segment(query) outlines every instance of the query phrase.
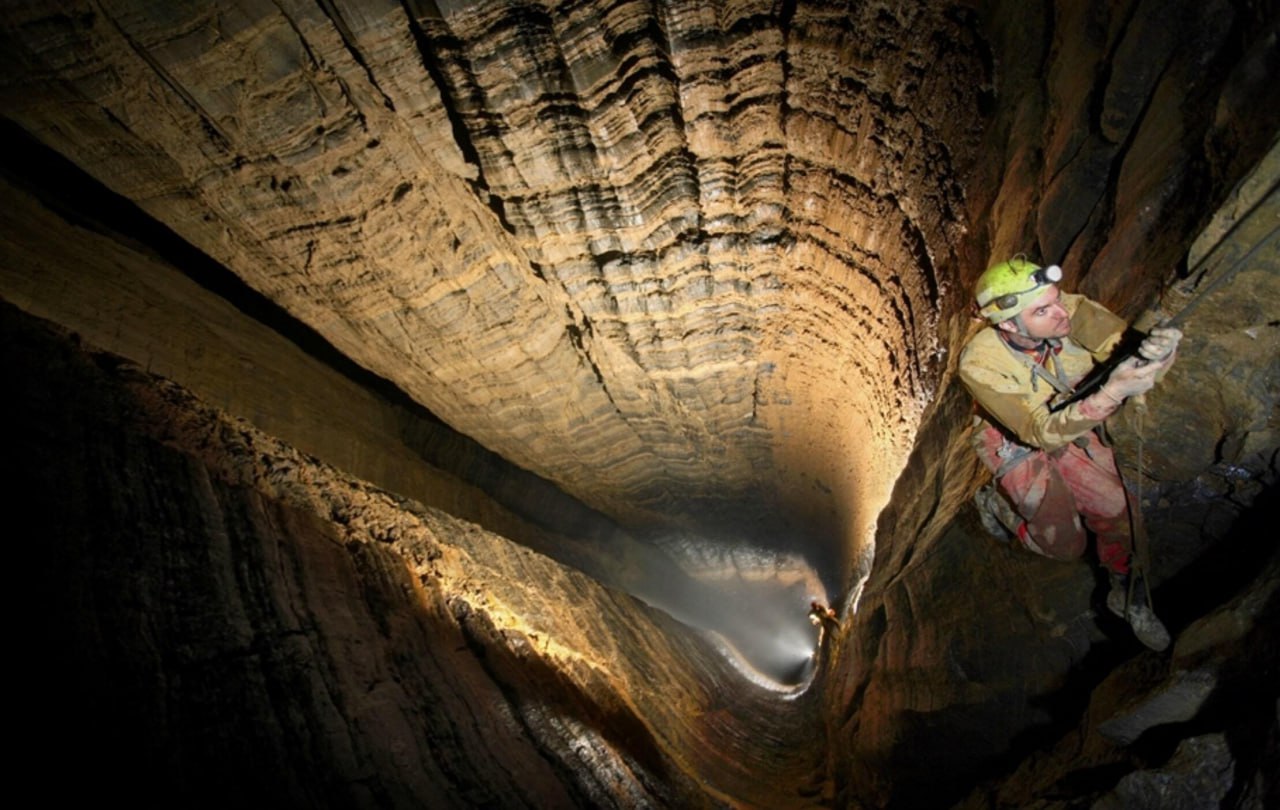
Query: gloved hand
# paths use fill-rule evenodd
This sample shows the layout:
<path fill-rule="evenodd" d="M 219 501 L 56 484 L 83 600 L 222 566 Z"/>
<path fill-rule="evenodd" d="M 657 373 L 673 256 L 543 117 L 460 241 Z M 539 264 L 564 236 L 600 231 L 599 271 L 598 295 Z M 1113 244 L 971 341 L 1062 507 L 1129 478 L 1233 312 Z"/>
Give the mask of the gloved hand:
<path fill-rule="evenodd" d="M 1158 363 L 1171 356 L 1176 350 L 1178 344 L 1182 337 L 1181 331 L 1171 327 L 1153 327 L 1138 348 L 1138 353 L 1147 360 Z"/>
<path fill-rule="evenodd" d="M 1103 393 L 1118 402 L 1126 398 L 1144 393 L 1154 386 L 1157 374 L 1165 367 L 1163 362 L 1150 362 L 1138 357 L 1129 357 L 1118 365 L 1110 374 L 1101 387 Z"/>

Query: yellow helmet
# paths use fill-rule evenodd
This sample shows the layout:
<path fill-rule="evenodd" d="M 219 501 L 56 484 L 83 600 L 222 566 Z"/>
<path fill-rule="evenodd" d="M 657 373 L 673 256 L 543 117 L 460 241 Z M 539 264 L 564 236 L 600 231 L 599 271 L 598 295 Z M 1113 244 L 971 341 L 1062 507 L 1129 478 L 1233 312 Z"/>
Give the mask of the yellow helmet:
<path fill-rule="evenodd" d="M 1055 264 L 1043 268 L 1019 256 L 990 267 L 978 279 L 975 291 L 975 297 L 981 315 L 991 323 L 996 324 L 1015 317 L 1032 302 L 1043 287 L 1060 282 L 1063 276 L 1061 268 Z"/>

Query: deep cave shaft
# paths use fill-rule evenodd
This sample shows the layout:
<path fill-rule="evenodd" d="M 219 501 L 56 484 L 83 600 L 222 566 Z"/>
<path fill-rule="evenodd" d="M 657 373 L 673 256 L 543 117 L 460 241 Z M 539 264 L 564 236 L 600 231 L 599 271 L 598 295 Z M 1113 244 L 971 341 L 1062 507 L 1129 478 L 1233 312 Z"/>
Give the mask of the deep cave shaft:
<path fill-rule="evenodd" d="M 1161 690 L 1189 682 L 1262 692 L 1234 663 L 1273 673 L 1263 618 L 1274 615 L 1274 566 L 1233 544 L 1275 476 L 1276 259 L 1272 248 L 1198 314 L 1170 394 L 1154 399 L 1143 479 L 1167 588 L 1225 547 L 1258 571 L 1257 583 L 1195 591 L 1174 623 L 1189 648 L 1127 666 L 1094 609 L 1088 570 L 1022 558 L 976 531 L 968 501 L 982 474 L 963 438 L 972 405 L 951 382 L 953 351 L 968 333 L 967 286 L 990 259 L 1025 250 L 1063 264 L 1071 284 L 1131 318 L 1202 251 L 1244 251 L 1274 207 L 1278 93 L 1274 13 L 1248 2 L 982 3 L 393 2 L 66 0 L 39 5 L 1 0 L 0 320 L 7 377 L 21 381 L 6 445 L 25 476 L 16 499 L 47 519 L 19 568 L 49 607 L 34 624 L 33 714 L 21 726 L 36 752 L 63 751 L 63 728 L 80 727 L 73 753 L 108 795 L 141 795 L 142 803 L 277 803 L 308 806 L 905 807 L 955 804 L 1122 801 L 1125 780 L 1172 762 L 1176 732 L 1135 750 L 1097 742 L 1096 727 L 1158 728 Z M 1261 722 L 1242 735 L 1266 754 L 1236 755 L 1242 784 L 1276 750 Z M 834 601 L 817 655 L 809 601 Z M 1206 693 L 1197 728 L 1227 727 Z M 1141 431 L 1117 419 L 1118 452 Z M 1112 704 L 1146 710 L 1117 720 Z M 1083 781 L 1076 758 L 1099 764 Z"/>
<path fill-rule="evenodd" d="M 429 6 L 170 4 L 163 15 L 144 5 L 8 7 L 4 31 L 16 78 L 5 86 L 5 115 L 143 209 L 321 335 L 340 352 L 396 386 L 462 434 L 631 527 L 688 527 L 750 538 L 755 545 L 816 556 L 834 587 L 864 548 L 940 372 L 941 266 L 953 261 L 963 222 L 955 163 L 972 153 L 978 130 L 976 97 L 988 79 L 972 43 L 977 19 L 952 9 L 844 10 L 823 5 L 712 7 L 624 2 L 609 7 L 490 3 Z M 877 48 L 891 40 L 898 52 L 890 61 Z"/>

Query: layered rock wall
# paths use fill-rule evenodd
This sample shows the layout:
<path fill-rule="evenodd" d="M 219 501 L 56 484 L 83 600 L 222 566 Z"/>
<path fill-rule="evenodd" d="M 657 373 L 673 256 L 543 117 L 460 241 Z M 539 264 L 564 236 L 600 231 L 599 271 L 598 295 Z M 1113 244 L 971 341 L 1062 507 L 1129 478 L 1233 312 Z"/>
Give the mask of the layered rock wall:
<path fill-rule="evenodd" d="M 798 681 L 813 635 L 799 608 L 824 588 L 803 559 L 704 546 L 664 550 L 644 542 L 545 481 L 479 447 L 334 352 L 320 338 L 261 299 L 119 198 L 22 138 L 12 138 L 0 185 L 8 204 L 0 212 L 0 297 L 73 331 L 77 338 L 184 386 L 197 395 L 325 463 L 405 497 L 475 523 L 589 575 L 602 584 L 625 590 L 693 625 L 718 633 L 751 662 L 778 679 Z M 683 565 L 676 565 L 671 550 L 679 551 Z"/>
<path fill-rule="evenodd" d="M 1276 484 L 1277 336 L 1280 203 L 1273 101 L 1246 110 L 1243 99 L 1275 99 L 1277 55 L 1273 18 L 1259 30 L 1248 8 L 1210 8 L 1135 4 L 1123 8 L 1008 9 L 992 21 L 1000 106 L 987 135 L 989 147 L 1006 156 L 1000 181 L 969 186 L 991 258 L 968 265 L 974 275 L 991 260 L 1025 249 L 1035 258 L 1063 262 L 1067 288 L 1084 290 L 1129 317 L 1162 306 L 1142 323 L 1181 314 L 1187 335 L 1176 366 L 1144 403 L 1108 422 L 1130 488 L 1141 495 L 1150 541 L 1139 548 L 1157 590 L 1156 605 L 1175 633 L 1199 634 L 1197 620 L 1243 589 L 1258 607 L 1240 630 L 1263 638 L 1275 632 L 1274 553 L 1246 539 L 1275 519 L 1271 496 Z M 1149 653 L 1127 663 L 1128 680 L 1117 675 L 1087 719 L 1087 693 L 1139 650 L 1100 605 L 1104 589 L 1090 565 L 1049 562 L 997 543 L 982 529 L 967 501 L 988 475 L 966 445 L 970 397 L 953 382 L 930 413 L 890 506 L 881 516 L 875 561 L 849 645 L 853 662 L 827 696 L 842 795 L 875 807 L 955 802 L 972 788 L 977 773 L 991 785 L 1011 779 L 1001 796 L 978 790 L 967 803 L 1060 806 L 1104 794 L 1126 772 L 1142 785 L 1161 778 L 1197 790 L 1185 765 L 1157 773 L 1177 740 L 1234 722 L 1201 701 L 1180 717 L 1159 715 L 1185 681 L 1223 664 L 1238 639 L 1229 632 L 1209 643 L 1223 658 L 1190 666 L 1179 649 L 1171 662 Z M 1233 748 L 1237 796 L 1256 775 L 1263 792 L 1277 789 L 1259 770 L 1272 703 L 1260 683 L 1246 678 L 1220 688 L 1218 700 L 1233 689 L 1263 726 Z M 1124 701 L 1144 707 L 1147 748 L 1097 741 L 1098 727 Z M 979 326 L 959 312 L 945 324 L 957 347 Z M 1010 779 L 1011 764 L 1054 742 L 1056 753 Z M 1245 667 L 1271 673 L 1275 663 L 1259 653 Z"/>
<path fill-rule="evenodd" d="M 217 806 L 272 803 L 313 807 L 712 807 L 731 795 L 768 808 L 805 803 L 798 786 L 820 793 L 821 774 L 809 738 L 813 697 L 753 683 L 714 644 L 642 603 L 464 521 L 348 477 L 111 354 L 90 353 L 59 332 L 5 305 L 0 313 L 4 373 L 37 382 L 8 402 L 5 423 L 7 456 L 26 473 L 11 494 L 32 519 L 20 521 L 18 558 L 28 619 L 18 631 L 26 654 L 15 733 L 24 741 L 19 766 L 55 803 L 127 798 L 142 806 Z M 63 775 L 66 762 L 76 762 L 77 779 Z"/>
<path fill-rule="evenodd" d="M 54 517 L 27 545 L 40 559 L 21 564 L 55 603 L 37 628 L 45 705 L 72 694 L 71 708 L 25 727 L 46 749 L 83 712 L 100 741 L 125 728 L 166 795 L 205 788 L 233 800 L 264 790 L 286 801 L 415 805 L 449 796 L 463 804 L 875 806 L 949 805 L 989 778 L 970 803 L 1116 800 L 1171 759 L 1171 750 L 1094 744 L 1093 729 L 1156 725 L 1161 742 L 1195 733 L 1186 750 L 1222 754 L 1218 716 L 1192 711 L 1193 729 L 1156 716 L 1151 698 L 1105 676 L 1123 661 L 1160 684 L 1167 662 L 1126 648 L 1092 601 L 1092 573 L 990 545 L 964 504 L 983 476 L 963 442 L 969 403 L 949 375 L 969 322 L 967 285 L 989 261 L 1020 250 L 1067 267 L 1069 284 L 1132 316 L 1159 296 L 1179 305 L 1212 275 L 1180 260 L 1236 179 L 1260 160 L 1277 129 L 1275 13 L 1254 3 L 733 4 L 244 3 L 0 3 L 0 112 L 149 214 L 347 355 L 497 454 L 636 529 L 803 551 L 835 590 L 860 593 L 806 694 L 767 689 L 678 624 L 508 542 L 332 471 L 104 355 L 93 365 L 15 314 L 9 377 L 23 381 L 12 445 L 30 479 L 18 500 Z M 1229 672 L 1274 633 L 1274 576 L 1213 620 L 1195 622 L 1241 582 L 1208 591 L 1187 580 L 1198 570 L 1263 569 L 1236 533 L 1276 481 L 1274 257 L 1268 252 L 1196 318 L 1140 458 L 1137 423 L 1115 420 L 1125 467 L 1139 466 L 1160 550 L 1152 571 L 1186 612 L 1167 617 L 1189 646 L 1176 649 L 1172 685 Z M 164 295 L 134 297 L 147 259 L 80 232 L 56 248 L 41 244 L 69 232 L 35 207 L 7 206 L 5 252 L 5 296 L 29 311 L 91 324 L 96 334 L 226 391 L 257 370 L 222 362 L 270 340 L 166 280 Z M 372 477 L 403 473 L 468 516 L 541 541 L 550 539 L 457 483 L 413 467 L 399 418 L 280 346 L 255 367 L 305 376 L 321 395 L 304 405 L 298 439 Z M 121 264 L 98 289 L 130 288 L 128 316 L 98 311 L 68 284 L 104 260 Z M 270 402 L 281 433 L 297 427 L 265 378 L 252 378 L 253 396 L 210 403 Z M 1262 239 L 1253 229 L 1214 225 L 1208 243 Z M 190 342 L 150 349 L 191 312 Z M 1260 630 L 1214 635 L 1212 627 L 1261 617 Z M 1261 203 L 1223 217 L 1238 222 L 1275 213 Z M 121 756 L 100 774 L 135 774 L 139 765 Z M 382 427 L 324 421 L 358 411 Z M 637 558 L 619 554 L 617 575 L 637 574 Z M 875 570 L 859 568 L 875 529 Z M 216 364 L 181 356 L 217 346 Z M 1086 691 L 1109 684 L 1086 718 Z M 1275 202 L 1271 179 L 1251 199 Z"/>
<path fill-rule="evenodd" d="M 706 529 L 771 521 L 764 541 L 786 545 L 790 535 L 818 537 L 835 567 L 866 537 L 937 379 L 937 317 L 961 224 L 958 172 L 976 144 L 977 97 L 987 85 L 972 13 L 961 6 L 616 4 L 191 4 L 69 3 L 38 9 L 15 4 L 5 10 L 5 115 L 228 267 L 360 364 L 392 382 L 464 434 L 610 514 L 637 524 L 666 525 L 683 513 Z"/>

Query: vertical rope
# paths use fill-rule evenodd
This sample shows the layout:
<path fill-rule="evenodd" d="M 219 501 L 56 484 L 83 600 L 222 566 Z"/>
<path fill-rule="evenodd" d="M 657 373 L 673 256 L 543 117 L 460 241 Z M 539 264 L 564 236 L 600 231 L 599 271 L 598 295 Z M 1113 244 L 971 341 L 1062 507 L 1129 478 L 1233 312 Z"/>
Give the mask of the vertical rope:
<path fill-rule="evenodd" d="M 1146 580 L 1146 573 L 1149 562 L 1149 545 L 1142 511 L 1143 507 L 1143 478 L 1145 473 L 1144 456 L 1144 418 L 1146 411 L 1146 400 L 1139 400 L 1134 406 L 1134 423 L 1137 445 L 1137 473 L 1135 485 L 1135 502 L 1131 510 L 1131 525 L 1133 529 L 1133 568 L 1136 574 L 1129 577 L 1126 607 L 1132 602 L 1133 592 L 1137 578 L 1142 577 L 1144 581 L 1144 592 L 1148 608 L 1154 611 L 1154 607 L 1149 584 Z"/>

